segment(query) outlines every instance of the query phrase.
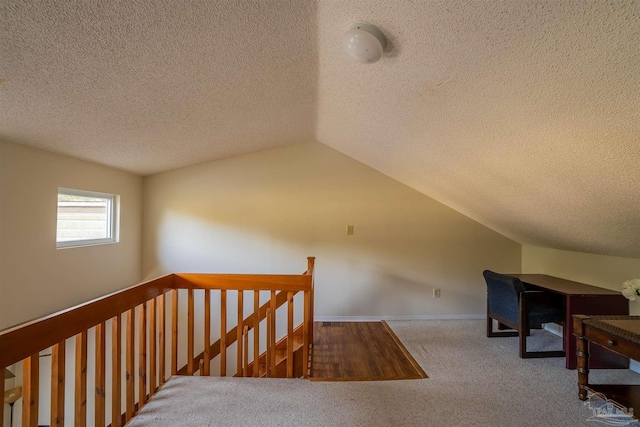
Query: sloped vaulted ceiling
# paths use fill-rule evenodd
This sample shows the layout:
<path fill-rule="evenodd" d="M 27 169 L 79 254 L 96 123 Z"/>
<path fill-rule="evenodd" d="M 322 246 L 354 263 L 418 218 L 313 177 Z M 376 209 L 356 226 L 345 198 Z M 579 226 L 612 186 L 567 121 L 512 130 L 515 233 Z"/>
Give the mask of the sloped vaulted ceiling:
<path fill-rule="evenodd" d="M 429 1 L 335 0 L 189 1 L 83 2 L 7 0 L 4 4 L 0 72 L 0 138 L 98 162 L 145 175 L 187 165 L 301 141 L 318 140 L 365 163 L 521 243 L 579 251 L 640 258 L 640 0 L 603 1 L 565 0 L 533 1 Z M 384 31 L 390 43 L 383 59 L 372 66 L 350 63 L 339 45 L 342 33 L 355 21 L 372 22 Z"/>

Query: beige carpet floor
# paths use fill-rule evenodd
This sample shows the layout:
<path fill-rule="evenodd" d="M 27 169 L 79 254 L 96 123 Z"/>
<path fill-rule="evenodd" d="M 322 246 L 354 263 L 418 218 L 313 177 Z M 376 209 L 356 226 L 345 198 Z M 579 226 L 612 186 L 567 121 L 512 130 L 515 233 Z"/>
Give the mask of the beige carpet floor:
<path fill-rule="evenodd" d="M 155 426 L 421 426 L 596 426 L 605 424 L 588 420 L 594 413 L 577 398 L 577 373 L 564 368 L 564 358 L 521 360 L 517 354 L 518 338 L 485 338 L 483 320 L 448 320 L 443 321 L 396 321 L 389 324 L 430 378 L 415 380 L 368 382 L 311 382 L 306 380 L 185 377 L 173 377 L 130 423 L 130 427 Z M 591 379 L 603 382 L 640 383 L 640 376 L 628 370 L 593 370 Z M 561 339 L 547 332 L 535 331 L 531 340 L 532 348 L 546 349 L 561 348 Z"/>

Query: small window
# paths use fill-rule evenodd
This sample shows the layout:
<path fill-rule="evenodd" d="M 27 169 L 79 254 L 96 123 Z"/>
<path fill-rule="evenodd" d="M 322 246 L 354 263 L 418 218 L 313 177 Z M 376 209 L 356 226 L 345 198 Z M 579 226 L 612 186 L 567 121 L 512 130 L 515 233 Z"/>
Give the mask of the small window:
<path fill-rule="evenodd" d="M 99 193 L 72 189 L 58 188 L 57 224 L 57 247 L 61 248 L 117 242 L 118 208 L 119 196 L 111 194 Z"/>

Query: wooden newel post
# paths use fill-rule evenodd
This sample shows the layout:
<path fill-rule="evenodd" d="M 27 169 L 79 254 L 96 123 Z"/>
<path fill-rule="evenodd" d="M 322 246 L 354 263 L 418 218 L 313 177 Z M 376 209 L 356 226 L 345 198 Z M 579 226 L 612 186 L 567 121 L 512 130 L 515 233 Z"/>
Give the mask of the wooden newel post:
<path fill-rule="evenodd" d="M 309 355 L 308 359 L 309 360 L 305 359 L 305 372 L 310 376 L 312 371 L 313 363 L 313 357 L 312 350 L 313 352 L 314 334 L 314 309 L 315 305 L 314 296 L 314 273 L 315 257 L 307 257 L 308 261 L 308 268 L 307 273 L 311 275 L 311 289 L 309 293 L 309 322 L 307 326 L 309 335 L 308 339 L 309 343 L 305 343 L 309 349 Z"/>
<path fill-rule="evenodd" d="M 588 340 L 584 336 L 584 327 L 583 320 L 587 319 L 589 316 L 581 315 L 574 315 L 573 318 L 574 334 L 576 337 L 577 343 L 577 349 L 576 353 L 577 357 L 578 387 L 578 395 L 580 400 L 587 400 L 588 390 L 587 391 L 589 370 L 588 363 L 589 353 Z"/>

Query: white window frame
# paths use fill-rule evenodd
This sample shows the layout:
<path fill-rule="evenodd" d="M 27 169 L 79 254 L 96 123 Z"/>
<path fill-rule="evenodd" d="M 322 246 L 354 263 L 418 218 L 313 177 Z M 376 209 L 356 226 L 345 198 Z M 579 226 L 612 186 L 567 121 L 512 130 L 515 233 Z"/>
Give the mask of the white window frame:
<path fill-rule="evenodd" d="M 93 239 L 73 240 L 59 242 L 56 241 L 56 246 L 59 249 L 87 246 L 116 243 L 119 241 L 119 195 L 97 192 L 74 189 L 59 187 L 57 195 L 63 194 L 67 195 L 107 199 L 107 222 L 109 226 L 107 230 L 108 238 Z M 56 201 L 56 239 L 57 241 L 57 203 Z"/>

